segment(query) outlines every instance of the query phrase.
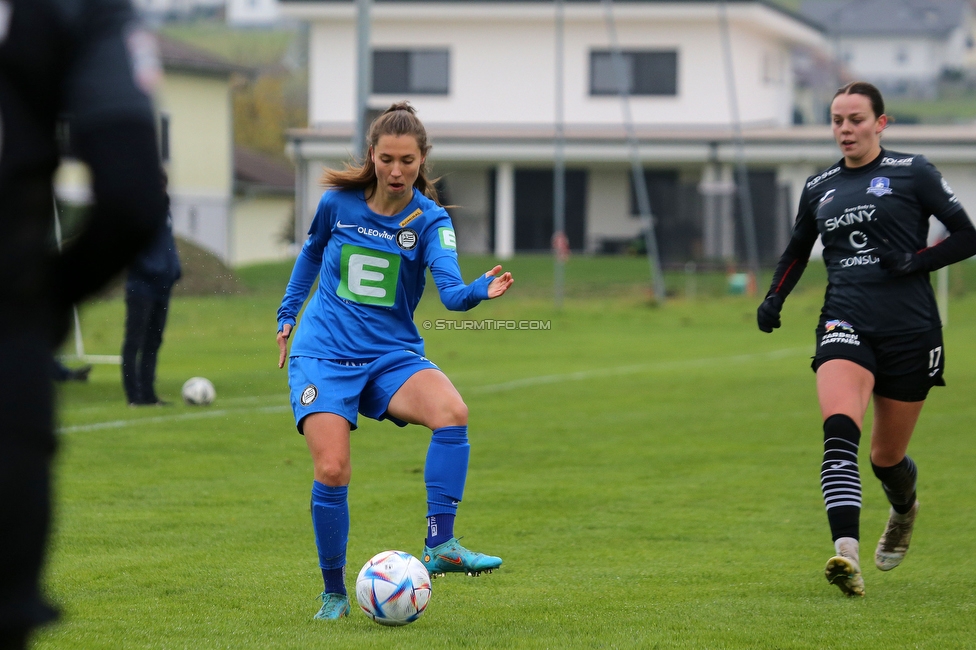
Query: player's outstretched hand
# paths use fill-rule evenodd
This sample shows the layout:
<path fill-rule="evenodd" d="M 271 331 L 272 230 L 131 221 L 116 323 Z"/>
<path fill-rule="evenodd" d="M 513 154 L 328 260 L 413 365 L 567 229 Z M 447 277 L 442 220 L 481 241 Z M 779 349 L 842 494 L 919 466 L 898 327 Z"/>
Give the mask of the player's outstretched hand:
<path fill-rule="evenodd" d="M 277 342 L 279 349 L 279 355 L 278 368 L 283 368 L 287 355 L 287 342 L 292 330 L 292 324 L 284 323 L 282 330 L 277 333 Z"/>
<path fill-rule="evenodd" d="M 766 333 L 771 333 L 773 329 L 781 327 L 780 314 L 784 300 L 778 295 L 774 293 L 766 297 L 757 310 L 757 316 L 758 326 L 760 330 Z"/>
<path fill-rule="evenodd" d="M 510 288 L 514 281 L 510 272 L 506 272 L 500 276 L 496 276 L 502 269 L 502 265 L 498 265 L 484 275 L 487 277 L 493 277 L 488 287 L 488 299 L 496 298 L 504 294 Z"/>

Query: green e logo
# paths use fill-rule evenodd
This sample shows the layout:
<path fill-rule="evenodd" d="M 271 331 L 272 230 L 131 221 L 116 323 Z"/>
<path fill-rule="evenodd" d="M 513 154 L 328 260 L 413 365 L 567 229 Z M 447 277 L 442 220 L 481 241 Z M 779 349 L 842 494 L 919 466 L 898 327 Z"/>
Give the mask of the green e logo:
<path fill-rule="evenodd" d="M 341 275 L 336 294 L 344 299 L 359 303 L 384 307 L 392 307 L 395 301 L 400 263 L 400 255 L 393 253 L 374 250 L 344 243 L 341 253 L 340 270 Z"/>
<path fill-rule="evenodd" d="M 450 250 L 456 250 L 456 237 L 455 232 L 452 228 L 442 227 L 438 229 L 439 242 L 442 248 Z"/>

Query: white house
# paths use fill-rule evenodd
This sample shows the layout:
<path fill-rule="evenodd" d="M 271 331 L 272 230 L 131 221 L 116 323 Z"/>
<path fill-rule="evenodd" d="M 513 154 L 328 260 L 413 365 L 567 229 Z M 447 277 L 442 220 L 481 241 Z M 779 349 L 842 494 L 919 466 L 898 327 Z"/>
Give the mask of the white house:
<path fill-rule="evenodd" d="M 379 110 L 400 99 L 410 99 L 427 126 L 434 148 L 430 156 L 448 202 L 463 207 L 451 210 L 462 251 L 493 251 L 503 259 L 517 250 L 546 250 L 551 241 L 555 115 L 555 12 L 552 0 L 379 0 L 373 3 L 371 38 L 374 75 L 369 107 Z M 650 194 L 662 256 L 666 263 L 742 256 L 742 234 L 735 228 L 737 203 L 729 192 L 736 158 L 718 2 L 616 0 L 611 15 L 628 70 L 630 106 Z M 795 46 L 826 52 L 828 46 L 818 26 L 770 3 L 754 0 L 727 2 L 733 67 L 761 257 L 774 260 L 786 243 L 795 203 L 806 177 L 839 158 L 827 126 L 792 127 L 794 102 L 791 51 Z M 596 0 L 571 0 L 565 3 L 564 92 L 567 178 L 566 227 L 571 249 L 591 251 L 612 250 L 641 233 L 630 182 L 631 154 L 610 64 L 610 41 L 604 4 Z M 355 8 L 352 0 L 285 0 L 279 3 L 283 15 L 310 22 L 310 127 L 289 133 L 297 169 L 296 226 L 302 238 L 322 189 L 317 184 L 323 168 L 337 166 L 349 158 L 355 102 Z M 944 144 L 959 159 L 976 162 L 976 132 Z"/>
<path fill-rule="evenodd" d="M 225 4 L 226 0 L 132 0 L 133 6 L 145 16 L 153 17 L 174 16 L 189 16 L 195 13 L 215 13 L 221 10 Z"/>
<path fill-rule="evenodd" d="M 274 25 L 279 19 L 277 0 L 226 0 L 226 18 L 229 25 L 237 27 L 257 27 Z"/>
<path fill-rule="evenodd" d="M 958 73 L 976 66 L 976 13 L 970 0 L 807 0 L 801 4 L 801 13 L 823 25 L 832 43 L 837 59 L 844 63 L 852 76 L 875 83 L 886 92 L 934 97 L 937 79 L 945 73 Z"/>

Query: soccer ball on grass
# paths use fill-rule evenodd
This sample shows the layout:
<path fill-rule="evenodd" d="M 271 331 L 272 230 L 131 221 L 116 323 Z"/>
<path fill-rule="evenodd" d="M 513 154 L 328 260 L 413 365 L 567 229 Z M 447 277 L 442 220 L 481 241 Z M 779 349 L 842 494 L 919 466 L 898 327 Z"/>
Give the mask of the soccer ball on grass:
<path fill-rule="evenodd" d="M 216 394 L 214 386 L 208 379 L 201 377 L 192 377 L 183 384 L 181 392 L 184 402 L 189 405 L 209 405 L 214 401 Z"/>
<path fill-rule="evenodd" d="M 379 624 L 390 626 L 406 625 L 418 619 L 427 607 L 431 593 L 431 581 L 428 571 L 418 559 L 404 551 L 383 551 L 371 558 L 360 571 L 356 583 L 356 597 L 359 605 L 366 615 Z"/>

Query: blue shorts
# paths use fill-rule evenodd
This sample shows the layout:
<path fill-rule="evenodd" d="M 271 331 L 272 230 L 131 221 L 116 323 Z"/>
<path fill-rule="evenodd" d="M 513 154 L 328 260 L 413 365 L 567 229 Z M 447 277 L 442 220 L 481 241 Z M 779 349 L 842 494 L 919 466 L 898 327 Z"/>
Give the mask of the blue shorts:
<path fill-rule="evenodd" d="M 299 433 L 303 433 L 303 419 L 310 414 L 324 412 L 340 415 L 349 422 L 354 431 L 357 427 L 357 412 L 376 420 L 388 419 L 400 426 L 406 426 L 406 422 L 390 416 L 386 412 L 391 398 L 410 377 L 421 370 L 439 368 L 426 358 L 410 351 L 403 350 L 390 353 L 376 359 L 355 361 L 322 359 L 307 357 L 291 357 L 289 361 L 289 377 L 290 399 Z"/>

